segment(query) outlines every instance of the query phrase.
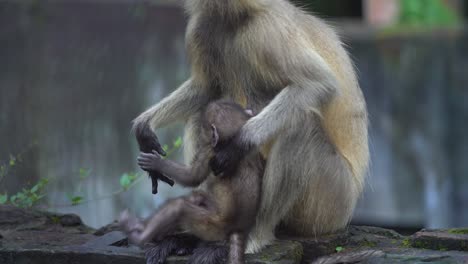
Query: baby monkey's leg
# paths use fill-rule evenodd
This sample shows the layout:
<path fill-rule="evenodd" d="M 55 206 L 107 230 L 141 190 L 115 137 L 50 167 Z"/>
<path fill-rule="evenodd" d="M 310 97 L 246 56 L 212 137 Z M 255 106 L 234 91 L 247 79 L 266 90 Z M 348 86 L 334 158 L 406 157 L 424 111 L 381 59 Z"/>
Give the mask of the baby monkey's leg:
<path fill-rule="evenodd" d="M 147 223 L 143 231 L 135 236 L 135 243 L 140 245 L 145 243 L 149 241 L 154 238 L 157 240 L 162 239 L 166 235 L 175 229 L 178 225 L 182 216 L 186 210 L 187 204 L 186 199 L 182 198 L 177 198 L 167 202 L 158 212 L 148 219 Z"/>
<path fill-rule="evenodd" d="M 136 243 L 138 239 L 139 234 L 145 229 L 145 225 L 143 221 L 135 216 L 130 214 L 128 210 L 124 210 L 126 211 L 122 212 L 119 218 L 119 224 L 123 231 L 127 234 L 128 238 L 131 243 Z"/>
<path fill-rule="evenodd" d="M 211 211 L 205 207 L 207 198 L 199 193 L 197 193 L 167 201 L 158 212 L 148 219 L 144 228 L 142 231 L 138 228 L 133 228 L 129 227 L 125 230 L 129 233 L 129 238 L 131 242 L 140 245 L 144 244 L 154 238 L 159 241 L 161 239 L 166 235 L 178 227 L 182 222 L 186 223 L 190 223 L 204 217 L 209 217 L 217 213 L 213 210 Z M 133 221 L 128 221 L 129 223 Z"/>
<path fill-rule="evenodd" d="M 135 216 L 130 214 L 131 213 L 127 210 L 126 210 L 121 213 L 121 214 L 119 218 L 119 224 L 123 230 L 125 232 L 128 234 L 132 232 L 141 232 L 144 230 L 145 226 L 143 221 Z"/>
<path fill-rule="evenodd" d="M 229 240 L 229 247 L 228 264 L 243 264 L 245 260 L 244 260 L 246 241 L 246 235 L 243 233 L 239 232 L 235 232 L 230 235 Z"/>
<path fill-rule="evenodd" d="M 127 234 L 130 242 L 138 245 L 142 245 L 154 238 L 160 238 L 171 231 L 177 226 L 177 222 L 182 214 L 184 205 L 184 198 L 177 198 L 168 202 L 155 214 L 147 220 L 146 225 L 141 220 L 130 214 L 127 210 L 122 213 L 119 219 L 119 223 L 122 228 Z"/>

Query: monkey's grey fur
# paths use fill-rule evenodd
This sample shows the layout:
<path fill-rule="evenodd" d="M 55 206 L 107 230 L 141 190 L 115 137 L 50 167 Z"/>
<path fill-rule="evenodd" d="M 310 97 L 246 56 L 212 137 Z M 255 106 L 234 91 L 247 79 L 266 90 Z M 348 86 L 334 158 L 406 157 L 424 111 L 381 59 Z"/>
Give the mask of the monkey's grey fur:
<path fill-rule="evenodd" d="M 365 101 L 357 81 L 353 64 L 334 30 L 319 19 L 302 11 L 285 0 L 186 0 L 186 9 L 190 17 L 186 35 L 186 43 L 191 65 L 191 77 L 169 96 L 140 115 L 134 122 L 135 127 L 149 123 L 153 131 L 180 119 L 186 121 L 185 142 L 185 156 L 188 161 L 199 151 L 196 136 L 201 124 L 196 119 L 201 110 L 208 102 L 221 98 L 230 98 L 259 114 L 248 121 L 239 133 L 237 145 L 248 145 L 261 149 L 268 161 L 263 179 L 261 204 L 255 227 L 251 233 L 247 248 L 249 252 L 257 251 L 274 240 L 274 228 L 282 221 L 291 232 L 306 236 L 332 232 L 344 228 L 351 218 L 356 202 L 362 191 L 369 159 L 367 133 L 368 118 Z"/>

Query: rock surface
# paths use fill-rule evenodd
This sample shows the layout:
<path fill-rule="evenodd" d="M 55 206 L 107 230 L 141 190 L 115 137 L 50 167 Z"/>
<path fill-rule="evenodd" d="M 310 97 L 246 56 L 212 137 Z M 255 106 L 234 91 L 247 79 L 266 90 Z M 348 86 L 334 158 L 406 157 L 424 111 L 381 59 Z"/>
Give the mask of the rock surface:
<path fill-rule="evenodd" d="M 0 264 L 51 264 L 76 263 L 99 264 L 103 263 L 130 264 L 146 263 L 143 250 L 137 247 L 127 245 L 126 237 L 123 233 L 116 231 L 115 223 L 109 225 L 96 231 L 84 225 L 79 217 L 75 215 L 65 215 L 22 209 L 10 206 L 0 206 Z M 258 254 L 246 256 L 246 263 L 254 264 L 297 264 L 301 262 L 302 252 L 302 247 L 300 243 L 292 241 L 278 241 Z M 173 264 L 186 263 L 187 257 L 171 257 L 168 263 Z"/>
<path fill-rule="evenodd" d="M 351 226 L 346 230 L 336 234 L 313 238 L 298 238 L 279 235 L 280 239 L 276 243 L 256 255 L 247 255 L 247 263 L 254 264 L 285 264 L 308 263 L 319 264 L 354 263 L 468 263 L 468 229 L 426 230 L 422 230 L 411 236 L 403 236 L 391 230 L 376 227 L 356 226 Z M 125 234 L 117 231 L 115 222 L 97 231 L 84 225 L 79 217 L 75 215 L 64 215 L 37 211 L 29 209 L 25 210 L 9 206 L 0 206 L 0 263 L 5 264 L 19 263 L 24 264 L 86 263 L 90 264 L 105 263 L 130 264 L 145 263 L 144 252 L 137 247 L 127 245 Z M 187 257 L 171 257 L 167 263 L 172 264 L 186 263 Z"/>

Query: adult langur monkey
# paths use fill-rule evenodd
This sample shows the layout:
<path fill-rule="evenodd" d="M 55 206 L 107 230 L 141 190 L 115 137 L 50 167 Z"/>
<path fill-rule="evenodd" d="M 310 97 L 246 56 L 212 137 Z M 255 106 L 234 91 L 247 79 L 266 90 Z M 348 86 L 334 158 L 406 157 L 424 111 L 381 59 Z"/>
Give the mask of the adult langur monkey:
<path fill-rule="evenodd" d="M 259 148 L 267 160 L 266 170 L 263 178 L 261 203 L 255 227 L 250 236 L 247 248 L 247 252 L 256 252 L 273 241 L 275 228 L 281 221 L 289 232 L 310 236 L 331 232 L 344 228 L 350 220 L 358 198 L 362 191 L 369 159 L 367 133 L 368 120 L 365 100 L 358 84 L 353 64 L 334 30 L 319 19 L 301 10 L 285 0 L 186 0 L 185 6 L 190 18 L 186 34 L 186 45 L 191 65 L 191 77 L 174 92 L 136 118 L 134 124 L 137 138 L 147 124 L 154 130 L 178 120 L 186 121 L 185 142 L 185 158 L 190 161 L 197 152 L 197 136 L 201 127 L 200 120 L 200 110 L 210 102 L 222 98 L 229 98 L 258 114 L 247 122 L 236 136 L 217 153 L 211 162 L 211 169 L 222 178 L 222 172 L 237 165 L 241 157 L 246 155 L 254 148 Z"/>

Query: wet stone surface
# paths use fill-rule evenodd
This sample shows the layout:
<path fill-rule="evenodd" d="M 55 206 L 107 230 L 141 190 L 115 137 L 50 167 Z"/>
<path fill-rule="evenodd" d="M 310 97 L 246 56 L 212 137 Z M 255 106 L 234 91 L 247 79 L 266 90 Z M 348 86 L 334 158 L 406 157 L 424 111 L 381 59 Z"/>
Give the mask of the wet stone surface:
<path fill-rule="evenodd" d="M 313 238 L 301 238 L 279 235 L 279 240 L 259 253 L 246 256 L 246 263 L 254 264 L 286 264 L 307 263 L 322 264 L 347 263 L 468 263 L 468 229 L 426 230 L 422 230 L 410 236 L 403 236 L 391 230 L 376 227 L 356 226 L 351 226 L 344 231 L 334 234 Z M 64 215 L 32 210 L 25 210 L 9 206 L 0 206 L 0 263 L 5 264 L 22 263 L 46 264 L 65 263 L 69 264 L 82 263 L 92 264 L 103 263 L 131 264 L 145 263 L 144 251 L 136 246 L 128 246 L 126 236 L 117 230 L 115 222 L 98 230 L 87 227 L 77 215 Z M 186 263 L 188 257 L 172 257 L 166 262 L 172 264 Z"/>
<path fill-rule="evenodd" d="M 33 264 L 70 264 L 79 263 L 96 264 L 106 263 L 129 264 L 146 263 L 143 250 L 137 247 L 128 245 L 125 235 L 117 230 L 115 222 L 99 230 L 95 230 L 84 225 L 79 217 L 75 215 L 65 215 L 29 210 L 25 210 L 9 206 L 0 206 L 0 233 L 3 237 L 0 241 L 0 264 Z M 258 254 L 246 256 L 246 263 L 270 264 L 293 264 L 300 263 L 302 255 L 302 247 L 300 243 L 291 241 L 278 241 Z M 188 257 L 170 257 L 168 264 L 186 263 Z"/>

